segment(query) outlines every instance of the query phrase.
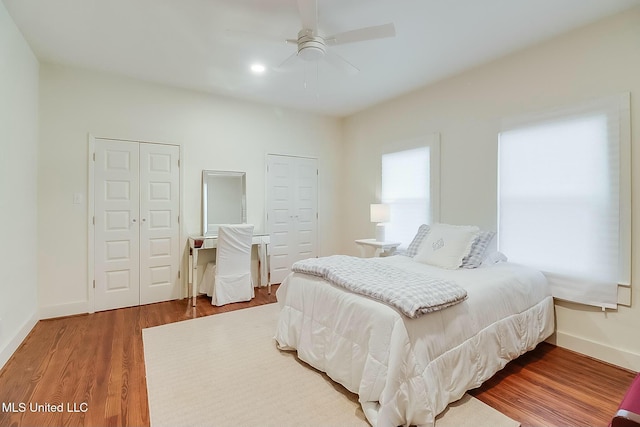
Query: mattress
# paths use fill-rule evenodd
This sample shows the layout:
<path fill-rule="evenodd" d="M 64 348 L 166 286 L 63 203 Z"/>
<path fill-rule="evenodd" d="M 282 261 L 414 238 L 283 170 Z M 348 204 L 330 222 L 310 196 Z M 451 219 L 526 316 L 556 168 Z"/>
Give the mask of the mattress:
<path fill-rule="evenodd" d="M 275 338 L 279 347 L 284 350 L 296 350 L 299 358 L 315 368 L 320 370 L 358 396 L 367 420 L 374 426 L 391 426 L 406 425 L 431 426 L 439 413 L 468 390 L 479 386 L 509 362 L 547 338 L 554 331 L 553 301 L 546 279 L 540 272 L 512 263 L 502 263 L 475 269 L 447 270 L 419 263 L 408 257 L 392 256 L 377 261 L 412 271 L 424 272 L 445 280 L 453 280 L 467 291 L 467 300 L 448 308 L 412 320 L 384 303 L 344 290 L 318 277 L 292 272 L 279 287 L 276 295 L 281 308 Z"/>

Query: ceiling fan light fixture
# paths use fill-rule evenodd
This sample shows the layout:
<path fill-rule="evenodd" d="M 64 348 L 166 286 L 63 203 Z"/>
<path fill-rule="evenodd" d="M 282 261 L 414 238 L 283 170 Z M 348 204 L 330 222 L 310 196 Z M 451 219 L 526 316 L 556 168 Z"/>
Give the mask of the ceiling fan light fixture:
<path fill-rule="evenodd" d="M 309 61 L 317 61 L 323 58 L 326 52 L 326 44 L 324 38 L 313 34 L 312 30 L 304 29 L 299 32 L 297 41 L 298 49 L 298 56 L 304 60 Z"/>
<path fill-rule="evenodd" d="M 315 46 L 306 46 L 298 50 L 298 56 L 306 61 L 317 61 L 324 57 L 325 51 L 323 48 Z"/>

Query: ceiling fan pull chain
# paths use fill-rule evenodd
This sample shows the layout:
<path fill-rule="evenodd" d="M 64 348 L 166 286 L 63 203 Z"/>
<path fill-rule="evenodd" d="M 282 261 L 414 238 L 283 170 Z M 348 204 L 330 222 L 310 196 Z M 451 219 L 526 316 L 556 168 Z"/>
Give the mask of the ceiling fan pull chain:
<path fill-rule="evenodd" d="M 319 64 L 320 63 L 316 62 L 316 68 L 315 66 L 316 76 L 316 89 L 315 91 L 316 99 L 319 99 L 319 88 L 320 84 L 319 79 Z"/>

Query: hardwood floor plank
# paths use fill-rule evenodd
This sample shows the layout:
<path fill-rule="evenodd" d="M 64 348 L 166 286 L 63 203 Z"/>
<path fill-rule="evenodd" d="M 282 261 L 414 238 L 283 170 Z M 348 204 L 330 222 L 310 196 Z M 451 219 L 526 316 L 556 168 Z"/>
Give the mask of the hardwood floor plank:
<path fill-rule="evenodd" d="M 503 369 L 477 389 L 470 392 L 475 397 L 522 423 L 523 427 L 544 425 L 555 426 L 607 426 L 635 374 L 628 371 L 546 343 L 540 343 L 536 349 L 511 362 Z"/>
<path fill-rule="evenodd" d="M 87 347 L 93 345 L 93 353 L 87 360 L 89 368 L 87 371 L 87 377 L 85 393 L 85 400 L 78 402 L 87 404 L 89 409 L 87 413 L 87 425 L 96 425 L 101 422 L 104 423 L 106 413 L 107 389 L 104 385 L 107 381 L 109 374 L 109 369 L 111 362 L 111 352 L 114 330 L 112 326 L 108 321 L 110 314 L 109 312 L 102 312 L 91 315 L 87 315 L 88 319 L 86 321 L 90 324 L 86 338 Z"/>
<path fill-rule="evenodd" d="M 275 285 L 270 296 L 262 287 L 251 302 L 232 304 L 221 307 L 212 306 L 209 298 L 199 297 L 195 309 L 185 300 L 181 300 L 56 319 L 40 321 L 0 372 L 0 402 L 55 404 L 87 405 L 87 412 L 29 412 L 0 412 L 0 426 L 149 426 L 149 415 L 142 335 L 144 328 L 275 302 Z M 526 426 L 606 426 L 634 377 L 635 373 L 542 342 L 537 348 L 514 361 L 470 394 Z"/>
<path fill-rule="evenodd" d="M 133 360 L 131 396 L 128 404 L 132 409 L 132 416 L 131 418 L 136 425 L 149 425 L 149 413 L 147 393 L 146 372 L 144 357 L 144 351 L 142 338 L 141 311 L 138 311 L 135 322 L 137 326 L 135 329 L 135 335 L 132 340 L 134 360 Z"/>

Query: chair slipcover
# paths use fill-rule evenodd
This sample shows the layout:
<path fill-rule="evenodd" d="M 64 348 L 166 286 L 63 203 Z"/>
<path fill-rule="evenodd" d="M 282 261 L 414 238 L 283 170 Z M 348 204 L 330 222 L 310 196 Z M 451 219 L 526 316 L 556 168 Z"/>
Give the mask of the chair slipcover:
<path fill-rule="evenodd" d="M 255 296 L 251 272 L 251 254 L 253 230 L 254 226 L 249 224 L 239 224 L 237 225 L 220 225 L 218 232 L 216 262 L 208 264 L 201 283 L 200 290 L 212 297 L 212 305 L 221 306 L 232 302 L 249 301 Z"/>

